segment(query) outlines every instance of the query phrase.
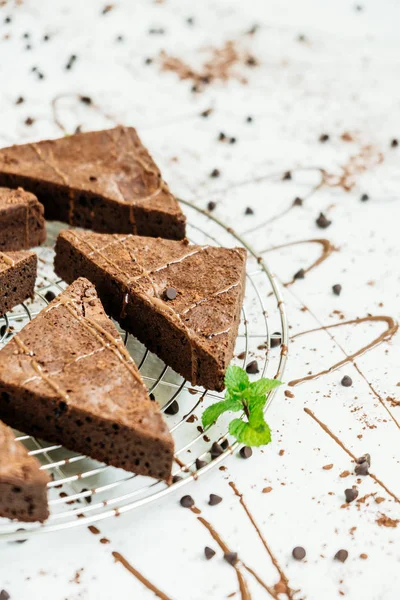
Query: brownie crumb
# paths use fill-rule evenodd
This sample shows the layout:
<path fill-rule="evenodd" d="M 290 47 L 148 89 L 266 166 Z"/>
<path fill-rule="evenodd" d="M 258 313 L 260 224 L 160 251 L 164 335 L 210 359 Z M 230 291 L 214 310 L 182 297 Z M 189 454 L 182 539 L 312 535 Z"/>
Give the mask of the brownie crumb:
<path fill-rule="evenodd" d="M 204 553 L 207 560 L 209 560 L 215 556 L 216 552 L 212 549 L 211 548 L 206 546 L 204 549 Z"/>
<path fill-rule="evenodd" d="M 283 180 L 291 180 L 292 178 L 292 176 L 291 171 L 287 171 L 283 174 L 282 179 Z"/>
<path fill-rule="evenodd" d="M 363 202 L 368 201 L 369 199 L 369 195 L 365 193 L 363 194 L 362 195 L 360 199 Z"/>
<path fill-rule="evenodd" d="M 302 206 L 303 204 L 303 199 L 299 198 L 301 197 L 296 197 L 293 201 L 293 206 Z"/>
<path fill-rule="evenodd" d="M 398 139 L 392 139 L 391 143 L 391 147 L 393 148 L 397 148 L 399 144 L 399 143 Z"/>
<path fill-rule="evenodd" d="M 215 178 L 219 177 L 220 175 L 220 170 L 216 168 L 210 173 L 210 177 Z"/>
<path fill-rule="evenodd" d="M 295 547 L 292 552 L 292 556 L 297 560 L 299 560 L 299 561 L 304 559 L 306 555 L 306 552 L 304 548 L 302 547 Z"/>
<path fill-rule="evenodd" d="M 319 140 L 322 143 L 324 143 L 328 141 L 329 139 L 329 135 L 325 133 L 320 135 Z"/>
<path fill-rule="evenodd" d="M 207 207 L 208 211 L 213 212 L 211 211 L 215 210 L 216 206 L 216 202 L 212 201 L 210 201 L 209 203 L 208 201 Z"/>
<path fill-rule="evenodd" d="M 87 96 L 80 96 L 80 101 L 85 104 L 90 105 L 92 104 L 92 100 L 91 97 Z"/>
<path fill-rule="evenodd" d="M 27 117 L 25 120 L 25 125 L 30 126 L 34 123 L 34 119 L 31 117 Z"/>
<path fill-rule="evenodd" d="M 245 210 L 245 215 L 252 215 L 254 214 L 254 210 L 250 207 L 247 207 Z"/>
<path fill-rule="evenodd" d="M 21 96 L 16 100 L 16 104 L 18 105 L 23 103 L 24 102 L 24 98 Z"/>
<path fill-rule="evenodd" d="M 213 110 L 212 107 L 201 112 L 200 115 L 201 117 L 205 118 L 209 117 Z"/>

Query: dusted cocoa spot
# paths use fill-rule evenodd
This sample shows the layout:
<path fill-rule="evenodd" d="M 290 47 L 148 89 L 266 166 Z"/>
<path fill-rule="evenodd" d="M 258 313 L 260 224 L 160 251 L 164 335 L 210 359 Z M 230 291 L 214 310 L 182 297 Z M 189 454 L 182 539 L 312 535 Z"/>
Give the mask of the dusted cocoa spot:
<path fill-rule="evenodd" d="M 306 552 L 304 548 L 302 547 L 295 547 L 292 551 L 292 555 L 296 560 L 300 560 L 299 561 L 304 559 L 306 555 Z"/>
<path fill-rule="evenodd" d="M 241 457 L 245 459 L 247 459 L 251 457 L 253 453 L 251 447 L 245 446 L 241 448 L 239 452 Z"/>
<path fill-rule="evenodd" d="M 180 501 L 181 506 L 187 508 L 191 508 L 194 506 L 194 502 L 193 498 L 189 495 L 186 495 L 182 497 Z"/>
<path fill-rule="evenodd" d="M 316 223 L 320 228 L 324 229 L 330 226 L 331 222 L 332 221 L 328 220 L 326 216 L 322 213 L 321 212 L 318 218 L 317 217 Z"/>
<path fill-rule="evenodd" d="M 228 551 L 230 552 L 224 552 L 224 558 L 230 565 L 235 566 L 238 561 L 238 554 L 235 552 Z"/>
<path fill-rule="evenodd" d="M 246 368 L 246 372 L 249 374 L 255 374 L 259 373 L 258 362 L 255 360 L 254 360 L 247 364 Z"/>
<path fill-rule="evenodd" d="M 343 563 L 347 560 L 348 556 L 348 551 L 344 549 L 340 549 L 335 555 L 334 558 L 339 561 Z"/>
<path fill-rule="evenodd" d="M 209 560 L 215 556 L 216 552 L 212 549 L 211 548 L 206 546 L 204 549 L 204 553 L 207 560 Z"/>

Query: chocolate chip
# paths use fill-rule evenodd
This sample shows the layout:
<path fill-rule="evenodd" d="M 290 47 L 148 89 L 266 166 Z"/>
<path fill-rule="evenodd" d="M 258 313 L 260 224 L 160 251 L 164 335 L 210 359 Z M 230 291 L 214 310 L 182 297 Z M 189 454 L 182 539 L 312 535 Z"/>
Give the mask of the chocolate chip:
<path fill-rule="evenodd" d="M 210 174 L 210 177 L 215 178 L 219 177 L 220 175 L 220 170 L 215 168 Z"/>
<path fill-rule="evenodd" d="M 177 296 L 177 290 L 173 287 L 168 287 L 165 293 L 166 299 L 170 300 L 174 300 Z"/>
<path fill-rule="evenodd" d="M 16 100 L 16 104 L 18 105 L 23 103 L 24 102 L 24 98 L 21 96 Z"/>
<path fill-rule="evenodd" d="M 7 331 L 7 327 L 8 326 L 4 325 L 2 327 L 1 325 L 0 332 L 0 336 L 2 339 L 5 335 Z"/>
<path fill-rule="evenodd" d="M 28 541 L 27 539 L 22 539 L 18 540 L 14 541 L 16 542 L 12 542 L 10 543 L 22 544 Z M 24 528 L 19 528 L 15 531 L 18 532 L 22 532 L 27 530 Z M 1 600 L 1 596 L 0 595 L 0 600 Z"/>
<path fill-rule="evenodd" d="M 47 42 L 48 40 L 49 42 L 50 36 L 46 34 L 45 34 L 43 37 L 43 41 Z"/>
<path fill-rule="evenodd" d="M 210 494 L 209 501 L 209 505 L 212 506 L 216 505 L 222 502 L 222 497 L 219 496 L 214 494 Z"/>
<path fill-rule="evenodd" d="M 394 148 L 398 147 L 399 143 L 398 139 L 392 139 L 391 143 L 391 147 Z"/>
<path fill-rule="evenodd" d="M 326 134 L 321 134 L 319 138 L 319 141 L 322 143 L 324 143 L 328 141 L 329 139 L 329 135 L 325 133 Z"/>
<path fill-rule="evenodd" d="M 45 299 L 50 303 L 51 301 L 55 299 L 56 295 L 51 291 L 47 291 L 45 295 Z"/>
<path fill-rule="evenodd" d="M 241 448 L 239 453 L 242 458 L 247 459 L 251 457 L 253 453 L 251 447 L 245 446 Z"/>
<path fill-rule="evenodd" d="M 236 139 L 235 137 L 231 137 L 229 140 L 229 144 L 235 144 L 237 140 Z"/>
<path fill-rule="evenodd" d="M 282 179 L 283 180 L 291 180 L 292 178 L 291 172 L 289 171 L 287 171 L 283 174 Z"/>
<path fill-rule="evenodd" d="M 365 476 L 369 474 L 369 466 L 371 466 L 366 461 L 356 465 L 355 470 L 355 474 L 358 475 Z"/>
<path fill-rule="evenodd" d="M 204 117 L 202 118 L 207 118 L 212 113 L 213 109 L 209 108 L 210 109 L 207 109 L 200 113 L 200 116 Z"/>
<path fill-rule="evenodd" d="M 224 451 L 220 444 L 218 442 L 214 442 L 211 447 L 210 452 L 212 459 L 214 459 L 221 455 Z"/>
<path fill-rule="evenodd" d="M 155 397 L 153 393 L 151 393 L 150 392 L 149 397 L 151 401 L 155 401 Z"/>
<path fill-rule="evenodd" d="M 354 486 L 351 488 L 346 489 L 344 493 L 345 493 L 346 502 L 349 503 L 355 500 L 358 496 L 358 490 Z"/>
<path fill-rule="evenodd" d="M 196 469 L 198 470 L 202 468 L 207 465 L 207 462 L 198 458 L 196 460 Z"/>
<path fill-rule="evenodd" d="M 66 65 L 66 70 L 70 70 L 72 67 L 77 58 L 77 56 L 73 54 L 74 55 L 71 55 Z"/>
<path fill-rule="evenodd" d="M 259 373 L 259 369 L 257 360 L 252 360 L 254 361 L 249 362 L 246 367 L 246 372 L 249 374 L 255 374 Z"/>
<path fill-rule="evenodd" d="M 153 60 L 152 58 L 148 57 L 147 57 L 144 62 L 145 62 L 146 65 L 148 65 L 152 64 Z"/>
<path fill-rule="evenodd" d="M 180 500 L 181 507 L 190 508 L 194 506 L 194 502 L 193 498 L 189 495 L 184 495 Z"/>
<path fill-rule="evenodd" d="M 3 588 L 0 593 L 0 600 L 9 600 L 10 598 L 10 597 L 9 593 L 5 590 Z"/>
<path fill-rule="evenodd" d="M 302 206 L 303 204 L 303 199 L 299 198 L 301 197 L 296 197 L 293 201 L 293 206 Z"/>
<path fill-rule="evenodd" d="M 238 556 L 236 552 L 227 552 L 225 553 L 224 554 L 224 558 L 229 564 L 233 566 L 236 564 L 238 560 Z"/>
<path fill-rule="evenodd" d="M 342 379 L 341 381 L 341 385 L 345 387 L 350 387 L 352 384 L 353 383 L 351 378 L 349 376 L 345 375 Z"/>
<path fill-rule="evenodd" d="M 247 207 L 245 210 L 245 214 L 247 215 L 251 215 L 254 214 L 254 210 L 250 207 Z"/>
<path fill-rule="evenodd" d="M 333 293 L 338 296 L 340 295 L 342 288 L 343 287 L 339 284 L 336 284 L 332 286 Z"/>
<path fill-rule="evenodd" d="M 348 551 L 344 549 L 340 549 L 335 555 L 334 558 L 339 561 L 343 563 L 347 560 L 348 556 Z"/>
<path fill-rule="evenodd" d="M 226 135 L 222 132 L 220 132 L 218 138 L 219 141 L 224 141 L 226 139 Z"/>
<path fill-rule="evenodd" d="M 25 124 L 28 126 L 30 126 L 34 123 L 34 119 L 31 117 L 27 117 L 25 120 Z"/>
<path fill-rule="evenodd" d="M 321 212 L 319 216 L 316 220 L 316 222 L 317 226 L 323 229 L 324 229 L 330 226 L 331 222 L 332 221 L 328 220 L 326 216 L 322 213 Z"/>
<path fill-rule="evenodd" d="M 367 453 L 355 459 L 357 464 L 362 464 L 363 462 L 367 462 L 370 467 L 371 463 L 371 458 L 369 454 Z"/>
<path fill-rule="evenodd" d="M 292 557 L 299 561 L 305 558 L 306 554 L 306 552 L 304 548 L 302 547 L 295 547 L 292 551 Z"/>
<path fill-rule="evenodd" d="M 182 477 L 178 475 L 174 475 L 172 478 L 172 483 L 178 483 L 176 482 L 182 481 L 183 478 Z"/>
<path fill-rule="evenodd" d="M 6 24 L 12 23 L 11 22 L 12 20 L 10 16 L 7 16 L 4 21 Z"/>
<path fill-rule="evenodd" d="M 216 207 L 216 202 L 212 201 L 211 201 L 207 203 L 207 208 L 210 212 L 213 211 Z"/>
<path fill-rule="evenodd" d="M 92 100 L 91 97 L 87 96 L 80 96 L 80 101 L 85 104 L 90 105 L 92 104 Z"/>
<path fill-rule="evenodd" d="M 211 548 L 206 546 L 204 549 L 204 553 L 207 560 L 209 560 L 215 556 L 216 552 L 212 549 Z"/>
<path fill-rule="evenodd" d="M 229 447 L 229 443 L 228 439 L 226 439 L 222 441 L 220 445 L 221 445 L 221 447 L 225 450 Z"/>
<path fill-rule="evenodd" d="M 175 399 L 165 410 L 164 412 L 169 415 L 176 415 L 179 411 L 179 405 L 177 401 Z"/>
<path fill-rule="evenodd" d="M 298 272 L 295 273 L 294 278 L 295 280 L 300 279 L 304 279 L 305 277 L 305 271 L 302 267 Z"/>
<path fill-rule="evenodd" d="M 272 348 L 280 346 L 282 341 L 281 333 L 280 332 L 276 332 L 274 333 L 273 333 L 270 339 L 270 347 Z"/>
<path fill-rule="evenodd" d="M 365 193 L 363 194 L 362 195 L 360 199 L 363 202 L 368 201 L 369 199 L 369 195 Z"/>

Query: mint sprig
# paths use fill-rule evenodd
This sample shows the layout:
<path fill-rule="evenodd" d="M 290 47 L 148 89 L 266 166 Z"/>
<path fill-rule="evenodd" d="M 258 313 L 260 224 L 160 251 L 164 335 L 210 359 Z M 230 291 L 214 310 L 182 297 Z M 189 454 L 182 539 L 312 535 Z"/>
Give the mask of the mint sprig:
<path fill-rule="evenodd" d="M 212 424 L 224 413 L 228 411 L 233 412 L 243 411 L 247 420 L 236 418 L 229 423 L 229 433 L 242 443 L 248 446 L 259 446 L 268 444 L 271 440 L 271 431 L 264 418 L 263 410 L 265 406 L 268 392 L 282 384 L 279 380 L 263 378 L 251 383 L 248 376 L 242 368 L 235 366 L 229 366 L 225 376 L 225 384 L 226 388 L 225 399 L 210 406 L 203 412 L 202 423 L 204 428 Z"/>

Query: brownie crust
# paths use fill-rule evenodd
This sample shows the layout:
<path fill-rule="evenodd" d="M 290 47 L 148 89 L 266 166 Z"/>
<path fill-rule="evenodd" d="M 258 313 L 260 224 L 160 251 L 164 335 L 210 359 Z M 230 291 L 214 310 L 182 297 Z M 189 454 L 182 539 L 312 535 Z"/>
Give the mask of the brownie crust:
<path fill-rule="evenodd" d="M 0 251 L 0 317 L 17 305 L 23 302 L 30 297 L 33 297 L 37 271 L 37 257 L 35 253 L 25 251 L 4 253 Z"/>
<path fill-rule="evenodd" d="M 19 188 L 15 190 L 7 188 L 0 188 L 0 251 L 15 251 L 27 249 L 41 245 L 46 240 L 46 235 L 43 205 L 38 202 L 36 196 Z"/>
<path fill-rule="evenodd" d="M 232 358 L 237 335 L 245 287 L 245 271 L 246 253 L 243 248 L 231 249 L 212 247 L 191 246 L 185 241 L 180 242 L 134 236 L 111 236 L 70 230 L 60 232 L 56 245 L 55 272 L 67 282 L 73 281 L 79 272 L 94 283 L 107 311 L 128 331 L 134 335 L 167 364 L 193 384 L 219 391 L 223 389 L 225 371 Z M 166 290 L 170 287 L 176 290 L 176 298 L 171 300 L 166 299 Z"/>
<path fill-rule="evenodd" d="M 101 232 L 133 233 L 150 236 L 159 236 L 171 239 L 182 239 L 185 235 L 185 218 L 178 203 L 163 180 L 159 170 L 133 128 L 120 126 L 110 130 L 77 134 L 58 139 L 10 147 L 0 150 L 0 184 L 13 188 L 20 186 L 34 193 L 44 205 L 47 219 L 60 221 Z"/>

